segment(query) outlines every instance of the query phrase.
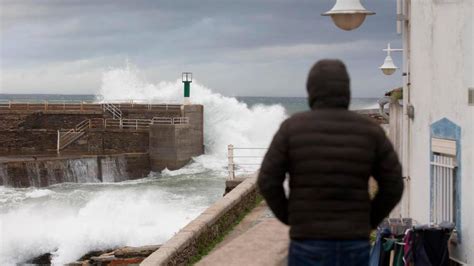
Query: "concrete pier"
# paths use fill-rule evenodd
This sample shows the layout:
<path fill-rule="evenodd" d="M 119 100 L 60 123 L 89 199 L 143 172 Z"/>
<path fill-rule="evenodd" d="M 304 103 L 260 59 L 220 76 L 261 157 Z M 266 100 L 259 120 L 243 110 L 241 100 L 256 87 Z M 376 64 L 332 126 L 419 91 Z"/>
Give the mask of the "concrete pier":
<path fill-rule="evenodd" d="M 37 186 L 42 187 L 64 182 L 114 182 L 149 176 L 149 171 L 160 171 L 166 168 L 173 170 L 183 167 L 194 157 L 204 153 L 204 144 L 203 105 L 135 104 L 131 103 L 77 104 L 51 104 L 46 102 L 38 104 L 18 104 L 12 103 L 0 106 L 0 185 L 19 187 Z M 83 169 L 80 175 L 74 173 L 78 167 Z M 128 167 L 118 166 L 119 161 Z M 133 153 L 141 156 L 129 156 Z M 136 166 L 132 169 L 127 165 Z M 140 165 L 135 165 L 135 159 Z M 114 169 L 114 173 L 108 173 Z"/>
<path fill-rule="evenodd" d="M 194 156 L 198 156 L 204 153 L 203 120 L 203 105 L 184 105 L 182 108 L 183 116 L 189 119 L 189 123 L 179 124 L 155 124 L 150 127 L 149 139 L 150 147 L 149 151 L 151 167 L 152 171 L 160 171 L 166 168 L 170 170 L 175 170 L 180 168 L 187 164 Z"/>
<path fill-rule="evenodd" d="M 75 155 L 56 157 L 43 156 L 41 157 L 0 157 L 0 186 L 21 187 L 45 187 L 60 183 L 68 182 L 73 183 L 89 183 L 116 182 L 147 177 L 150 171 L 149 157 L 147 153 L 129 153 L 127 154 L 101 155 L 97 156 L 91 155 Z"/>

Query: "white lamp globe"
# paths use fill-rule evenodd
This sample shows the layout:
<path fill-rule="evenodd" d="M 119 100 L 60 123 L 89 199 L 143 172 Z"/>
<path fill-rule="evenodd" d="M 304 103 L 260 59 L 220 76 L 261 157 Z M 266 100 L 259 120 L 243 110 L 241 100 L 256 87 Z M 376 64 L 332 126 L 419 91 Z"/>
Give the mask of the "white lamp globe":
<path fill-rule="evenodd" d="M 398 68 L 394 63 L 392 57 L 389 55 L 388 54 L 384 61 L 384 63 L 380 68 L 385 75 L 391 75 L 395 73 Z"/>
<path fill-rule="evenodd" d="M 367 15 L 372 15 L 376 12 L 372 12 L 365 9 L 360 2 L 360 0 L 337 0 L 335 5 L 331 10 L 321 15 L 326 16 L 330 16 L 337 27 L 344 30 L 349 31 L 358 28 L 364 21 Z"/>

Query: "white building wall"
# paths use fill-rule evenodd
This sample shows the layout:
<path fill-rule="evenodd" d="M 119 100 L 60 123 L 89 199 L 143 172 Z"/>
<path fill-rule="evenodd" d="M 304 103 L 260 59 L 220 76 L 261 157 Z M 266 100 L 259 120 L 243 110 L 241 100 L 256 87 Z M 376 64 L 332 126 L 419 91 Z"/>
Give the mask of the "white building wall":
<path fill-rule="evenodd" d="M 409 55 L 410 79 L 409 100 L 415 108 L 415 117 L 410 123 L 409 174 L 411 178 L 410 215 L 420 223 L 430 223 L 430 125 L 444 117 L 461 127 L 461 229 L 462 242 L 453 253 L 456 258 L 470 265 L 474 265 L 474 125 L 474 106 L 468 106 L 468 87 L 474 87 L 473 54 L 473 0 L 411 0 L 410 31 L 410 48 Z"/>

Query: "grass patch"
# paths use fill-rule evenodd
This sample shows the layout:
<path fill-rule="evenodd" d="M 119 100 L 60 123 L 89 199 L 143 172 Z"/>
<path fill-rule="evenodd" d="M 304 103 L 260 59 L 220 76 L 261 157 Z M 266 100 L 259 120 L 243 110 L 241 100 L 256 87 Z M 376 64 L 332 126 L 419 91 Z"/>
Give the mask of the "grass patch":
<path fill-rule="evenodd" d="M 203 248 L 199 248 L 196 255 L 191 258 L 188 264 L 189 265 L 193 265 L 197 263 L 199 261 L 205 256 L 209 254 L 219 243 L 223 241 L 226 236 L 241 222 L 247 214 L 248 215 L 261 201 L 262 203 L 263 197 L 259 194 L 257 194 L 254 204 L 239 215 L 235 221 L 220 235 L 211 242 L 204 247 Z"/>

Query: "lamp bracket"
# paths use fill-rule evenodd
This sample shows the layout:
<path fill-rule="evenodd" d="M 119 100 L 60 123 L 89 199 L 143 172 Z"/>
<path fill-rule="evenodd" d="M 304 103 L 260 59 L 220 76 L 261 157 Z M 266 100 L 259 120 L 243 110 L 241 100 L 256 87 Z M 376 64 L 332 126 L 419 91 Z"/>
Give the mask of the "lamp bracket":
<path fill-rule="evenodd" d="M 409 21 L 409 20 L 408 16 L 407 16 L 403 14 L 397 14 L 397 21 Z"/>

